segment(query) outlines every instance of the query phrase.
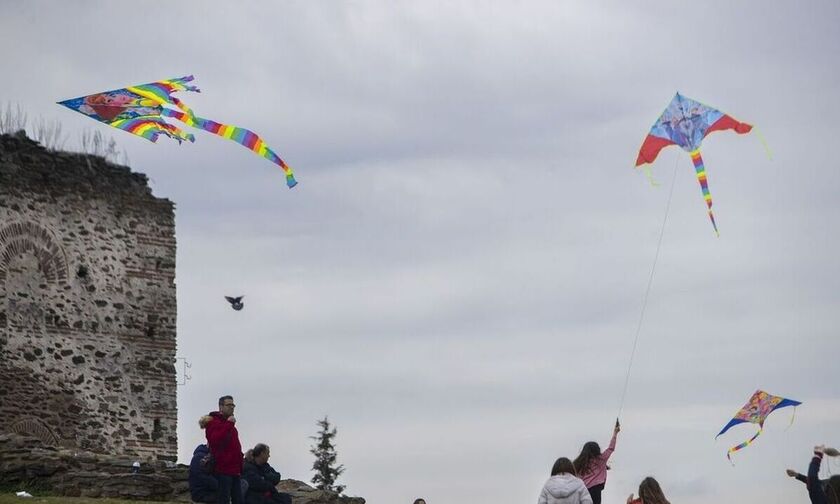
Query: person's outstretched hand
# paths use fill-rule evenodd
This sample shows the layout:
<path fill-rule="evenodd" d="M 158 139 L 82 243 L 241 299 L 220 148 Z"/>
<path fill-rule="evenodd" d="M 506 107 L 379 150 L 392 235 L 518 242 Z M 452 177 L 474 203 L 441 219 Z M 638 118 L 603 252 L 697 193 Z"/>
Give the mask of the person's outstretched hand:
<path fill-rule="evenodd" d="M 796 477 L 797 473 L 797 471 L 790 469 L 786 469 L 786 474 L 790 477 Z"/>
<path fill-rule="evenodd" d="M 634 499 L 634 495 L 632 492 L 628 498 L 627 497 L 626 504 L 633 504 Z"/>
<path fill-rule="evenodd" d="M 614 429 L 614 434 L 615 434 L 619 433 L 621 429 L 620 427 L 620 423 L 618 419 L 616 419 L 616 421 Z"/>
<path fill-rule="evenodd" d="M 823 454 L 825 451 L 825 445 L 816 445 L 814 448 L 814 452 L 817 453 Z"/>

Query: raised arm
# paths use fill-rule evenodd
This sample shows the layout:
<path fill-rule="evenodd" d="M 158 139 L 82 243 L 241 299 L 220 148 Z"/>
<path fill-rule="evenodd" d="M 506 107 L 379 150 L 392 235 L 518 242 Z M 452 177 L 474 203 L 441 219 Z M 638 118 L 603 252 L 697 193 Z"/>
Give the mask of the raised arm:
<path fill-rule="evenodd" d="M 825 494 L 818 476 L 821 462 L 825 448 L 822 444 L 814 447 L 814 455 L 809 465 L 806 485 L 812 503 L 816 503 L 825 502 Z"/>
<path fill-rule="evenodd" d="M 616 445 L 617 435 L 620 431 L 620 424 L 617 418 L 612 437 L 608 446 L 602 453 L 601 458 L 606 462 L 614 451 Z"/>

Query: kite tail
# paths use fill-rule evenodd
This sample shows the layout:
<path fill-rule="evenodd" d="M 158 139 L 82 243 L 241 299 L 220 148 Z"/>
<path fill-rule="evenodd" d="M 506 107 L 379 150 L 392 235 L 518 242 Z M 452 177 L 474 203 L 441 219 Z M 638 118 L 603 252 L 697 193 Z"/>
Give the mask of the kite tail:
<path fill-rule="evenodd" d="M 642 168 L 646 177 L 648 180 L 651 186 L 656 187 L 660 185 L 654 178 L 652 172 L 650 165 L 645 164 Z"/>
<path fill-rule="evenodd" d="M 768 159 L 772 160 L 772 154 L 768 145 L 764 137 L 760 132 L 757 127 L 754 126 L 753 129 L 757 135 L 764 148 L 767 155 Z"/>
<path fill-rule="evenodd" d="M 796 410 L 796 406 L 794 406 L 793 411 L 789 425 L 785 428 L 785 432 L 786 431 L 793 425 L 795 417 Z"/>
<path fill-rule="evenodd" d="M 704 163 L 700 154 L 699 149 L 696 149 L 690 153 L 691 158 L 694 165 L 698 181 L 701 187 L 704 199 L 707 205 L 709 217 L 716 233 L 719 237 L 719 232 L 717 227 L 712 209 L 712 199 L 709 191 Z"/>
<path fill-rule="evenodd" d="M 176 106 L 188 114 L 192 115 L 192 111 L 180 100 L 171 94 L 179 91 L 200 92 L 199 88 L 190 84 L 186 84 L 194 79 L 192 75 L 183 77 L 155 82 L 138 86 L 133 86 L 126 89 L 138 95 L 161 105 L 171 104 Z"/>
<path fill-rule="evenodd" d="M 124 119 L 118 120 L 111 123 L 112 126 L 142 137 L 155 143 L 161 133 L 180 142 L 185 141 L 194 142 L 194 135 L 187 133 L 176 127 L 156 117 L 137 117 L 139 118 Z"/>
<path fill-rule="evenodd" d="M 729 449 L 727 453 L 727 458 L 732 464 L 731 454 L 742 449 L 743 448 L 749 445 L 762 433 L 763 429 L 763 424 L 759 424 L 759 430 L 753 437 L 746 441 Z"/>
<path fill-rule="evenodd" d="M 284 171 L 287 185 L 290 189 L 297 184 L 292 169 L 270 148 L 266 145 L 261 137 L 250 130 L 230 125 L 219 123 L 196 116 L 190 112 L 189 113 L 163 108 L 162 115 L 176 119 L 189 125 L 209 132 L 236 142 L 277 165 Z M 182 110 L 187 107 L 179 105 Z"/>

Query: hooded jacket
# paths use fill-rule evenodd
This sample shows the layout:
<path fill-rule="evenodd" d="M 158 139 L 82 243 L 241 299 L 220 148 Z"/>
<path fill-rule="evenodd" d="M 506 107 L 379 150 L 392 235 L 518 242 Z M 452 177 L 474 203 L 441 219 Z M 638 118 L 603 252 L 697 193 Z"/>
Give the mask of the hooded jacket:
<path fill-rule="evenodd" d="M 563 473 L 550 477 L 546 482 L 539 497 L 538 504 L 592 504 L 592 499 L 587 489 L 582 480 L 568 473 Z"/>
<path fill-rule="evenodd" d="M 234 423 L 228 421 L 220 412 L 216 411 L 208 414 L 211 418 L 208 422 L 204 416 L 200 419 L 199 424 L 204 426 L 208 446 L 215 459 L 215 474 L 234 476 L 240 476 L 242 471 L 243 455 L 237 429 Z"/>
<path fill-rule="evenodd" d="M 219 485 L 218 480 L 201 466 L 201 460 L 209 451 L 207 444 L 201 444 L 196 447 L 190 464 L 189 473 L 189 487 L 192 500 L 198 502 L 212 502 L 216 500 L 216 495 Z"/>

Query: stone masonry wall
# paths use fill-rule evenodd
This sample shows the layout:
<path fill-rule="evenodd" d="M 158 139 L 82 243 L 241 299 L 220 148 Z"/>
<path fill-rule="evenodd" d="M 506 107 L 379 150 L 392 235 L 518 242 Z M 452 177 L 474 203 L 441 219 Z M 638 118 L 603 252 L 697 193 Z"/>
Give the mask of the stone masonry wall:
<path fill-rule="evenodd" d="M 20 134 L 0 136 L 0 419 L 0 432 L 14 432 L 36 437 L 45 445 L 153 459 L 176 460 L 176 311 L 174 210 L 172 202 L 152 196 L 145 176 L 109 163 L 100 157 L 49 151 Z"/>
<path fill-rule="evenodd" d="M 35 493 L 46 492 L 53 495 L 79 497 L 103 497 L 138 500 L 190 502 L 188 479 L 189 467 L 165 461 L 143 463 L 136 474 L 132 472 L 132 458 L 96 454 L 52 447 L 33 447 L 37 439 L 27 436 L 0 433 L 0 487 L 10 487 L 17 491 L 27 489 Z M 365 504 L 365 498 L 342 496 L 328 491 L 318 490 L 300 481 L 286 478 L 277 485 L 277 489 L 292 496 L 292 504 Z"/>

